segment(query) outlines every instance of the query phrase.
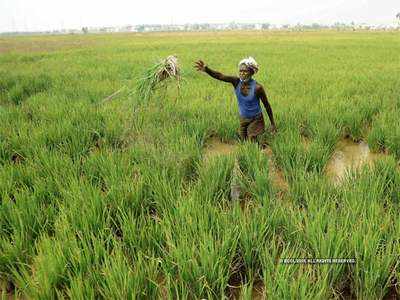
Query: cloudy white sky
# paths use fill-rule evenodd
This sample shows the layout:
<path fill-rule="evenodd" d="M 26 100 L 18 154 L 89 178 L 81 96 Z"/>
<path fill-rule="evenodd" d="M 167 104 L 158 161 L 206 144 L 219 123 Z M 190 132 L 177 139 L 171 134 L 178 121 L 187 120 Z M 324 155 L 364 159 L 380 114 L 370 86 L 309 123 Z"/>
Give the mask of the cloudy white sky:
<path fill-rule="evenodd" d="M 66 28 L 80 28 L 84 26 L 111 26 L 159 23 L 168 24 L 198 23 L 205 22 L 212 23 L 233 22 L 266 22 L 278 24 L 285 24 L 310 23 L 317 22 L 327 24 L 337 22 L 349 22 L 393 25 L 396 21 L 395 16 L 400 10 L 400 0 L 251 0 L 185 0 L 107 0 L 0 0 L 0 32 L 11 31 L 33 31 Z"/>

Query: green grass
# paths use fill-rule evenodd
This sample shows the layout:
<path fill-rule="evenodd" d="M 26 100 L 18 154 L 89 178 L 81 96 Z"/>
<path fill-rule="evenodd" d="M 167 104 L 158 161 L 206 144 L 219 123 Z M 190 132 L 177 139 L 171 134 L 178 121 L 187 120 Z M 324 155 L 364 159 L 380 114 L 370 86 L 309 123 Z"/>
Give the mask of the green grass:
<path fill-rule="evenodd" d="M 349 294 L 358 299 L 383 299 L 396 278 L 399 282 L 400 227 L 397 221 L 400 210 L 400 122 L 399 32 L 255 32 L 118 34 L 112 35 L 11 37 L 0 39 L 5 46 L 0 61 L 0 284 L 12 291 L 0 291 L 6 298 L 8 293 L 35 299 L 71 298 L 76 299 L 150 299 L 164 297 L 170 299 L 222 299 L 230 294 L 230 286 L 243 285 L 240 299 L 251 299 L 257 282 L 263 281 L 264 293 L 269 299 L 327 299 Z M 266 156 L 255 144 L 238 142 L 236 153 L 204 159 L 208 137 L 215 135 L 224 141 L 237 141 L 238 117 L 237 105 L 231 86 L 194 71 L 193 62 L 201 58 L 212 68 L 227 74 L 235 74 L 238 60 L 251 54 L 260 63 L 260 71 L 255 78 L 266 88 L 278 128 L 277 135 L 263 134 L 261 142 L 270 146 L 274 156 Z M 340 186 L 333 185 L 324 172 L 339 140 L 345 137 L 368 142 L 371 150 L 387 153 L 374 165 L 351 173 Z M 136 90 L 138 82 L 154 62 L 171 54 L 178 56 L 185 78 L 179 94 L 174 86 L 153 93 L 147 102 L 134 93 L 124 93 L 102 104 L 104 98 L 123 87 Z M 282 258 L 356 258 L 356 264 L 282 264 Z M 230 190 L 235 159 L 241 170 L 239 183 L 248 205 L 242 211 L 240 203 L 230 201 Z M 283 173 L 289 187 L 284 192 L 274 185 L 270 170 L 272 161 Z"/>

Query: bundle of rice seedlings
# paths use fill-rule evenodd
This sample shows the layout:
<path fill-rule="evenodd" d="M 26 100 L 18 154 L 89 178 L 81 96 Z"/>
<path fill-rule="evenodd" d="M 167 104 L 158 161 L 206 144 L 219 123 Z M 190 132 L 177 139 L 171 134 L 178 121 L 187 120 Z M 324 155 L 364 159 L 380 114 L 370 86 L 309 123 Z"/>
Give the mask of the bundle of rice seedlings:
<path fill-rule="evenodd" d="M 149 100 L 152 95 L 156 89 L 162 86 L 166 87 L 166 79 L 175 78 L 178 90 L 179 91 L 181 75 L 180 67 L 179 66 L 177 56 L 171 55 L 166 58 L 160 61 L 148 69 L 145 73 L 143 77 L 139 80 L 137 88 L 137 93 L 141 99 L 145 101 Z"/>
<path fill-rule="evenodd" d="M 177 57 L 174 55 L 170 55 L 165 59 L 161 60 L 157 63 L 148 69 L 146 71 L 143 77 L 138 80 L 136 91 L 125 86 L 114 92 L 97 103 L 102 104 L 111 100 L 122 94 L 127 90 L 129 96 L 135 93 L 144 101 L 148 101 L 156 89 L 163 86 L 166 88 L 167 86 L 167 79 L 172 78 L 176 78 L 176 83 L 178 94 L 180 90 L 181 72 L 179 65 Z"/>

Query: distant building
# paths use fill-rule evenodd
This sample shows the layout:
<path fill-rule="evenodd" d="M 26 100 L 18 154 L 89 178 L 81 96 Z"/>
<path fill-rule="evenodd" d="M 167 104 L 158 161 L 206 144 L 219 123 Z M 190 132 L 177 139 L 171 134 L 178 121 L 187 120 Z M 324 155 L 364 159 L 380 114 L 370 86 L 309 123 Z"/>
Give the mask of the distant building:
<path fill-rule="evenodd" d="M 98 33 L 129 32 L 146 32 L 169 31 L 205 31 L 228 30 L 292 30 L 296 31 L 330 29 L 335 29 L 339 31 L 344 30 L 372 30 L 376 31 L 385 30 L 391 30 L 400 29 L 400 18 L 398 18 L 398 25 L 395 20 L 392 25 L 374 24 L 361 23 L 357 24 L 354 22 L 347 23 L 337 22 L 332 25 L 328 25 L 316 23 L 306 25 L 299 23 L 295 25 L 287 24 L 253 23 L 238 23 L 234 22 L 226 23 L 220 23 L 168 24 L 151 24 L 129 25 L 114 27 L 110 26 L 104 27 L 83 27 L 80 29 L 63 29 L 51 30 L 40 32 L 12 32 L 0 33 L 2 35 L 15 35 L 46 34 L 75 34 Z"/>

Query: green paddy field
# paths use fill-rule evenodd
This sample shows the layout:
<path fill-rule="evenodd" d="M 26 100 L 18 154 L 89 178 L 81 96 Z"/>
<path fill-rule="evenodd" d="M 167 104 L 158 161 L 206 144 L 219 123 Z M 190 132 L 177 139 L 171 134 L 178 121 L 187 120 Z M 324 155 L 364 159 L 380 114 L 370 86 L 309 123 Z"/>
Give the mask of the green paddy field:
<path fill-rule="evenodd" d="M 0 38 L 0 292 L 3 299 L 327 299 L 400 299 L 400 32 L 306 32 L 254 31 L 248 32 L 172 33 L 6 37 Z M 238 61 L 250 55 L 258 61 L 261 70 L 254 76 L 266 89 L 278 129 L 275 135 L 265 132 L 259 144 L 239 141 L 237 132 L 239 124 L 237 102 L 230 84 L 217 81 L 193 68 L 195 60 L 202 59 L 213 69 L 229 74 L 236 74 Z M 183 71 L 183 80 L 179 94 L 173 83 L 146 102 L 134 93 L 138 80 L 154 62 L 171 54 L 177 55 Z M 230 199 L 233 180 L 240 185 L 240 201 Z M 103 99 L 122 87 L 126 89 L 117 97 L 102 103 Z M 266 125 L 270 122 L 264 109 Z"/>

